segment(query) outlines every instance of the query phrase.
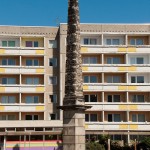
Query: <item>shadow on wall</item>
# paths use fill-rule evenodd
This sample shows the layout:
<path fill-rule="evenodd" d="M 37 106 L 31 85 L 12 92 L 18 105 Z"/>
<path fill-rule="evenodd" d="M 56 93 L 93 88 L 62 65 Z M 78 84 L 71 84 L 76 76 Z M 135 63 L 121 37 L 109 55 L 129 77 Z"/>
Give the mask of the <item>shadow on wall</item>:
<path fill-rule="evenodd" d="M 20 148 L 18 144 L 16 144 L 13 148 L 13 150 L 20 150 Z"/>

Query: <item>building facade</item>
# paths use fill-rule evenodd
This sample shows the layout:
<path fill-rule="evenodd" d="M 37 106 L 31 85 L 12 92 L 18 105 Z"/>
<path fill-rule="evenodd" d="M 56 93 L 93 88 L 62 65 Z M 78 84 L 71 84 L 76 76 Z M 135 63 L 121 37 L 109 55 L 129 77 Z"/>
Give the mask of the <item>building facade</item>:
<path fill-rule="evenodd" d="M 62 115 L 62 111 L 58 110 L 57 106 L 62 105 L 64 95 L 65 75 L 65 68 L 67 25 L 61 23 L 59 27 L 28 27 L 6 26 L 0 26 L 0 115 L 0 138 L 1 148 L 11 150 L 16 147 L 31 149 L 37 149 L 42 147 L 45 149 L 61 146 Z M 81 24 L 81 46 L 83 78 L 84 83 L 83 88 L 86 106 L 91 104 L 92 108 L 86 111 L 85 125 L 87 138 L 90 138 L 94 135 L 105 134 L 109 134 L 113 140 L 123 140 L 127 143 L 131 143 L 135 139 L 139 139 L 145 135 L 150 135 L 150 119 L 149 115 L 150 105 L 150 68 L 150 24 Z"/>

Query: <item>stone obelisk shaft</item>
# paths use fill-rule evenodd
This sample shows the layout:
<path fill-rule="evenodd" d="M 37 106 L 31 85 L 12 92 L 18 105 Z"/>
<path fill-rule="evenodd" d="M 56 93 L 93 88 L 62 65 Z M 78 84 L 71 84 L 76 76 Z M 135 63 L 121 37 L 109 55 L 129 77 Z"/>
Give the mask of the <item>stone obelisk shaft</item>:
<path fill-rule="evenodd" d="M 80 43 L 80 30 L 79 15 L 79 11 L 78 0 L 69 0 L 68 5 L 69 5 L 68 10 L 68 21 L 67 40 L 66 61 L 66 66 L 65 87 L 65 95 L 63 103 L 63 106 L 60 106 L 60 109 L 63 109 L 63 150 L 85 150 L 85 110 L 86 108 L 84 104 L 83 93 L 82 71 L 81 64 Z"/>

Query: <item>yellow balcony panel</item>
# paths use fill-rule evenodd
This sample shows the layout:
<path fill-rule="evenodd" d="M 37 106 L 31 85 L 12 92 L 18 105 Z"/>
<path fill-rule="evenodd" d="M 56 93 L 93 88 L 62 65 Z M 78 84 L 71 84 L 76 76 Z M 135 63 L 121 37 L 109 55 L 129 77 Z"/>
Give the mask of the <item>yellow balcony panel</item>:
<path fill-rule="evenodd" d="M 44 92 L 44 87 L 37 87 L 36 90 L 36 92 Z"/>
<path fill-rule="evenodd" d="M 129 128 L 133 130 L 137 130 L 138 129 L 138 125 L 129 125 Z"/>
<path fill-rule="evenodd" d="M 118 86 L 118 90 L 127 90 L 127 86 Z"/>
<path fill-rule="evenodd" d="M 128 125 L 119 125 L 119 129 L 128 129 Z"/>
<path fill-rule="evenodd" d="M 81 47 L 81 52 L 86 53 L 84 52 L 88 52 L 88 48 L 86 47 Z"/>
<path fill-rule="evenodd" d="M 88 71 L 88 67 L 82 67 L 82 71 Z"/>
<path fill-rule="evenodd" d="M 5 49 L 0 49 L 0 54 L 4 54 L 5 53 Z"/>
<path fill-rule="evenodd" d="M 130 47 L 129 49 L 128 47 L 128 52 L 136 52 L 136 48 L 134 47 Z"/>
<path fill-rule="evenodd" d="M 86 123 L 85 125 L 85 129 L 88 129 L 88 125 Z"/>
<path fill-rule="evenodd" d="M 0 73 L 5 73 L 5 69 L 4 68 L 0 68 Z"/>
<path fill-rule="evenodd" d="M 136 105 L 129 105 L 129 110 L 138 110 L 138 106 Z"/>
<path fill-rule="evenodd" d="M 36 111 L 44 111 L 44 106 L 36 106 Z"/>
<path fill-rule="evenodd" d="M 0 92 L 5 92 L 5 87 L 0 87 Z"/>
<path fill-rule="evenodd" d="M 36 73 L 44 73 L 44 69 L 36 69 Z"/>
<path fill-rule="evenodd" d="M 83 90 L 88 90 L 88 86 L 83 86 Z"/>
<path fill-rule="evenodd" d="M 138 69 L 135 67 L 128 67 L 128 71 L 136 71 Z"/>
<path fill-rule="evenodd" d="M 127 105 L 119 105 L 119 109 L 122 110 L 127 110 L 128 109 Z"/>
<path fill-rule="evenodd" d="M 131 91 L 129 90 L 133 91 L 131 90 L 137 90 L 137 87 L 135 86 L 128 86 L 128 90 Z"/>
<path fill-rule="evenodd" d="M 118 71 L 127 71 L 127 67 L 118 67 Z"/>
<path fill-rule="evenodd" d="M 44 54 L 44 50 L 36 50 L 36 54 Z"/>
<path fill-rule="evenodd" d="M 118 52 L 126 52 L 128 50 L 125 48 L 118 48 Z"/>
<path fill-rule="evenodd" d="M 4 111 L 5 109 L 5 107 L 4 106 L 0 106 L 0 111 Z"/>

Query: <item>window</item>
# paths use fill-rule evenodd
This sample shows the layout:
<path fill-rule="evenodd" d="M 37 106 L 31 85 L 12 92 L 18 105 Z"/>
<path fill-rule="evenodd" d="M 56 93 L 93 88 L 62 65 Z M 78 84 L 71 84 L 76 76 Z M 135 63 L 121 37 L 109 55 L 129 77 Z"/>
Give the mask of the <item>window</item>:
<path fill-rule="evenodd" d="M 50 114 L 50 116 L 49 120 L 57 120 L 57 114 Z"/>
<path fill-rule="evenodd" d="M 97 102 L 97 95 L 92 94 L 90 95 L 84 95 L 84 98 L 85 102 Z"/>
<path fill-rule="evenodd" d="M 26 79 L 26 83 L 24 84 L 31 84 L 35 85 L 39 84 L 39 78 L 33 77 L 29 77 L 27 78 Z"/>
<path fill-rule="evenodd" d="M 15 41 L 2 41 L 2 47 L 15 47 Z"/>
<path fill-rule="evenodd" d="M 57 103 L 57 95 L 55 94 L 51 95 L 49 95 L 49 98 L 52 103 Z"/>
<path fill-rule="evenodd" d="M 83 57 L 83 64 L 97 64 L 98 62 L 97 57 Z"/>
<path fill-rule="evenodd" d="M 97 118 L 97 114 L 85 114 L 85 121 L 88 122 L 97 122 L 98 121 Z"/>
<path fill-rule="evenodd" d="M 57 67 L 57 58 L 49 58 L 49 66 Z"/>
<path fill-rule="evenodd" d="M 118 39 L 106 39 L 106 45 L 120 45 L 120 40 Z"/>
<path fill-rule="evenodd" d="M 130 60 L 130 64 L 144 64 L 144 58 L 142 57 L 131 57 Z"/>
<path fill-rule="evenodd" d="M 118 141 L 122 140 L 121 135 L 111 135 L 111 140 L 115 140 Z"/>
<path fill-rule="evenodd" d="M 97 45 L 97 39 L 91 38 L 84 38 L 84 45 Z"/>
<path fill-rule="evenodd" d="M 144 76 L 131 76 L 131 83 L 144 83 Z"/>
<path fill-rule="evenodd" d="M 38 115 L 25 115 L 25 120 L 38 120 Z"/>
<path fill-rule="evenodd" d="M 121 77 L 119 76 L 107 76 L 107 83 L 121 83 Z"/>
<path fill-rule="evenodd" d="M 16 120 L 16 116 L 14 115 L 0 115 L 0 120 Z"/>
<path fill-rule="evenodd" d="M 108 114 L 108 122 L 121 122 L 121 118 L 120 114 Z"/>
<path fill-rule="evenodd" d="M 55 40 L 49 40 L 49 48 L 57 48 L 57 41 Z"/>
<path fill-rule="evenodd" d="M 97 76 L 84 76 L 84 83 L 98 83 L 98 79 Z"/>
<path fill-rule="evenodd" d="M 57 83 L 57 77 L 53 76 L 55 77 L 49 77 L 49 84 L 51 84 L 56 85 Z"/>
<path fill-rule="evenodd" d="M 16 63 L 15 59 L 7 58 L 9 59 L 2 59 L 2 65 L 16 65 Z"/>
<path fill-rule="evenodd" d="M 2 84 L 16 84 L 16 78 L 2 78 Z"/>
<path fill-rule="evenodd" d="M 121 61 L 119 57 L 107 57 L 106 61 L 107 59 L 107 64 L 121 64 Z"/>
<path fill-rule="evenodd" d="M 26 41 L 25 45 L 27 46 L 25 47 L 39 47 L 38 41 Z"/>
<path fill-rule="evenodd" d="M 145 122 L 145 115 L 143 114 L 132 114 L 132 122 Z"/>
<path fill-rule="evenodd" d="M 39 103 L 39 96 L 26 96 L 25 99 L 25 103 Z"/>
<path fill-rule="evenodd" d="M 37 59 L 26 59 L 26 66 L 39 66 L 39 60 Z"/>
<path fill-rule="evenodd" d="M 16 103 L 16 97 L 14 96 L 2 96 L 1 99 L 1 103 Z"/>
<path fill-rule="evenodd" d="M 139 39 L 131 38 L 130 41 L 130 45 L 144 45 L 144 40 L 143 39 Z"/>
<path fill-rule="evenodd" d="M 132 95 L 132 102 L 144 102 L 144 95 Z"/>
<path fill-rule="evenodd" d="M 120 95 L 107 95 L 107 101 L 110 102 L 120 102 Z"/>

